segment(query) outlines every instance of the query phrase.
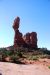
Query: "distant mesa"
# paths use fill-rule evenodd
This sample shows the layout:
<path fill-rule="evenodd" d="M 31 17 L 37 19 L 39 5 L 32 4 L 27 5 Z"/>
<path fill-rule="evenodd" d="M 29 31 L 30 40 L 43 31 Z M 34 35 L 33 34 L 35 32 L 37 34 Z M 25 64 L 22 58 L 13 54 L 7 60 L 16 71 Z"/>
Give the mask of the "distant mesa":
<path fill-rule="evenodd" d="M 37 33 L 36 32 L 26 33 L 23 37 L 23 35 L 19 30 L 20 18 L 18 17 L 16 18 L 15 19 L 13 24 L 13 28 L 15 32 L 14 41 L 14 48 L 21 47 L 22 46 L 23 47 L 36 48 L 37 48 Z"/>

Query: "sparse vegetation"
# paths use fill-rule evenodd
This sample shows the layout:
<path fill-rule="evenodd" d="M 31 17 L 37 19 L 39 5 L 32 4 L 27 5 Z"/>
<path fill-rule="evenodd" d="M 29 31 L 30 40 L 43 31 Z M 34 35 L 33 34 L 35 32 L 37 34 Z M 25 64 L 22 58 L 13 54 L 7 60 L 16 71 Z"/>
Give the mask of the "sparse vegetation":
<path fill-rule="evenodd" d="M 50 69 L 50 66 L 47 67 Z"/>
<path fill-rule="evenodd" d="M 29 56 L 29 58 L 27 59 L 32 60 L 38 60 L 38 57 L 36 56 Z"/>
<path fill-rule="evenodd" d="M 6 48 L 0 48 L 0 61 L 8 61 L 4 59 L 8 57 L 9 59 L 10 57 L 9 61 L 11 62 L 15 62 L 22 58 L 24 58 L 28 60 L 38 60 L 39 58 L 43 58 L 41 59 L 46 58 L 50 59 L 50 51 L 46 50 L 42 48 L 40 49 L 35 49 L 37 50 L 33 49 L 29 49 L 28 47 L 28 49 L 26 48 L 20 47 L 14 50 L 12 49 L 10 50 L 6 50 Z"/>

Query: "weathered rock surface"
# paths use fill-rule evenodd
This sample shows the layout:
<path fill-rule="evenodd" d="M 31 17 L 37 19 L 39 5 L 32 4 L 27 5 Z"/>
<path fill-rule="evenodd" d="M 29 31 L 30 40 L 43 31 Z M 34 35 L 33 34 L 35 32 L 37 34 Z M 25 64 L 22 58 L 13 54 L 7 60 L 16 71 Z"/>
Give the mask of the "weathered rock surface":
<path fill-rule="evenodd" d="M 31 32 L 33 33 L 26 33 L 26 36 L 25 34 L 23 38 L 24 40 L 28 46 L 33 48 L 37 48 L 37 33 L 35 32 Z"/>
<path fill-rule="evenodd" d="M 20 18 L 18 16 L 14 21 L 13 28 L 15 32 L 14 43 L 14 48 L 16 48 L 22 46 L 26 47 L 37 48 L 37 33 L 36 32 L 26 33 L 27 34 L 23 36 L 21 32 L 19 32 L 19 30 Z"/>
<path fill-rule="evenodd" d="M 15 32 L 14 42 L 14 46 L 15 48 L 19 46 L 22 46 L 24 43 L 24 41 L 22 37 L 23 36 L 21 32 L 20 33 L 18 28 L 19 28 L 20 19 L 18 16 L 14 21 L 13 28 Z"/>
<path fill-rule="evenodd" d="M 20 18 L 18 17 L 16 18 L 15 19 L 13 25 L 13 27 L 15 31 L 18 30 L 20 21 Z"/>

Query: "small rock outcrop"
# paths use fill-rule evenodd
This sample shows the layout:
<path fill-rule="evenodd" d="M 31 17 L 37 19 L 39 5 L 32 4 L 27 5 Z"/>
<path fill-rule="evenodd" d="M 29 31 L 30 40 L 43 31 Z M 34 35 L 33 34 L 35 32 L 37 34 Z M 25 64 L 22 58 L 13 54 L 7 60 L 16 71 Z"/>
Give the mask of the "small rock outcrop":
<path fill-rule="evenodd" d="M 14 48 L 21 47 L 21 46 L 26 47 L 37 48 L 37 33 L 36 32 L 26 33 L 23 37 L 23 35 L 19 30 L 20 18 L 18 16 L 14 21 L 13 26 L 14 32 L 15 30 L 14 43 Z"/>

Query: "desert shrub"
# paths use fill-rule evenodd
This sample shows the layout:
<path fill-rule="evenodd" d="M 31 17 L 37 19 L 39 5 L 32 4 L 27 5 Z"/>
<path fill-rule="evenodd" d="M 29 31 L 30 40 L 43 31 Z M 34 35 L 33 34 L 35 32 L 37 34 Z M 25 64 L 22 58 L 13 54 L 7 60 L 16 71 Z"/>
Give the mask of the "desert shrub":
<path fill-rule="evenodd" d="M 17 51 L 17 56 L 22 57 L 23 57 L 22 53 L 19 51 Z"/>
<path fill-rule="evenodd" d="M 12 61 L 15 62 L 16 62 L 17 59 L 18 61 L 19 57 L 16 55 L 12 55 L 11 58 Z"/>
<path fill-rule="evenodd" d="M 50 55 L 47 55 L 47 58 L 50 59 Z"/>
<path fill-rule="evenodd" d="M 47 55 L 45 54 L 41 54 L 43 55 L 38 55 L 39 58 L 43 58 L 42 59 L 47 57 Z"/>
<path fill-rule="evenodd" d="M 9 53 L 9 51 L 4 51 L 2 54 L 2 56 L 6 56 L 4 57 L 9 56 L 10 51 Z"/>
<path fill-rule="evenodd" d="M 50 66 L 47 67 L 50 69 Z"/>
<path fill-rule="evenodd" d="M 40 48 L 39 50 L 41 53 L 50 55 L 50 51 L 48 50 L 46 49 L 48 48 Z"/>
<path fill-rule="evenodd" d="M 38 57 L 36 56 L 29 56 L 28 59 L 31 60 L 38 60 Z"/>
<path fill-rule="evenodd" d="M 18 60 L 20 60 L 18 59 L 23 57 L 21 52 L 20 51 L 16 51 L 15 53 L 10 56 L 12 61 L 15 62 Z"/>
<path fill-rule="evenodd" d="M 45 53 L 49 55 L 50 55 L 50 51 L 46 50 L 44 50 L 43 53 Z"/>
<path fill-rule="evenodd" d="M 0 55 L 0 61 L 2 61 L 2 55 Z"/>
<path fill-rule="evenodd" d="M 32 59 L 33 60 L 38 60 L 38 57 L 37 56 L 33 56 Z"/>
<path fill-rule="evenodd" d="M 12 52 L 10 51 L 4 50 L 3 49 L 1 53 L 2 57 L 2 61 L 6 61 L 5 60 L 6 57 L 10 57 L 12 54 Z"/>

